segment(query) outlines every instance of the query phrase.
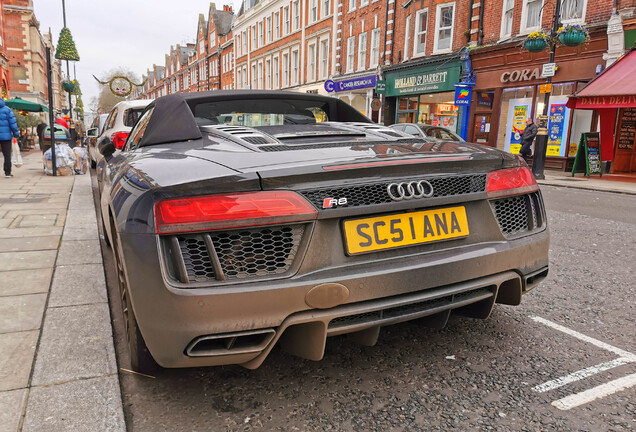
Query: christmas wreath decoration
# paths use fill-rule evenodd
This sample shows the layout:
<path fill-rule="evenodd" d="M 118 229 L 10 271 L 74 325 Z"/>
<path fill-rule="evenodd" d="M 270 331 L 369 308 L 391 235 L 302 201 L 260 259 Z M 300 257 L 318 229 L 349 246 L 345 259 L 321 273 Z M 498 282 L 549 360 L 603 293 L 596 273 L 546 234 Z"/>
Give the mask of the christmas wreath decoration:
<path fill-rule="evenodd" d="M 129 78 L 125 76 L 118 75 L 113 77 L 107 81 L 102 81 L 94 76 L 94 77 L 100 84 L 104 85 L 108 85 L 111 92 L 115 95 L 119 97 L 124 97 L 128 96 L 132 92 L 133 86 L 139 87 L 144 85 L 146 81 L 139 84 L 133 83 Z"/>

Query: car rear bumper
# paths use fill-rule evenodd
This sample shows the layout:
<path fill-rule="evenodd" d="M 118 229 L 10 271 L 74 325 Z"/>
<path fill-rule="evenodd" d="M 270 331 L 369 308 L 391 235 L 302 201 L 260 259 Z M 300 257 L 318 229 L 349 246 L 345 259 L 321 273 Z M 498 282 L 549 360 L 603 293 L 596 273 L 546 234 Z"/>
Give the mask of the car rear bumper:
<path fill-rule="evenodd" d="M 149 235 L 121 235 L 126 266 L 137 270 L 127 273 L 133 307 L 142 334 L 150 351 L 157 362 L 164 367 L 187 367 L 238 364 L 251 368 L 259 367 L 277 341 L 292 354 L 315 360 L 322 358 L 327 336 L 349 333 L 355 341 L 369 345 L 374 344 L 381 326 L 428 316 L 424 324 L 443 327 L 451 310 L 473 317 L 487 318 L 495 302 L 518 305 L 522 295 L 531 289 L 547 275 L 549 234 L 546 229 L 528 236 L 508 241 L 482 243 L 431 253 L 388 259 L 377 262 L 326 269 L 285 279 L 194 289 L 180 289 L 169 285 L 157 268 L 162 266 L 156 252 L 156 237 Z M 307 297 L 310 291 L 320 285 L 344 287 L 319 308 Z"/>

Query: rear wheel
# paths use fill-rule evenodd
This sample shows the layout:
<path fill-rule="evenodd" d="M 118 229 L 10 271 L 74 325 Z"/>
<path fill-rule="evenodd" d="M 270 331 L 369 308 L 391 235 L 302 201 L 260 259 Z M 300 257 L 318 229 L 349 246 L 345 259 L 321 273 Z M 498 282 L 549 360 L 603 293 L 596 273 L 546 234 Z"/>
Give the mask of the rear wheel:
<path fill-rule="evenodd" d="M 115 245 L 112 248 L 114 252 L 114 258 L 117 274 L 123 317 L 128 345 L 132 370 L 142 373 L 149 374 L 154 372 L 160 368 L 150 353 L 140 332 L 137 323 L 132 307 L 124 268 L 119 243 L 115 238 L 115 231 L 113 226 L 111 225 L 112 232 Z"/>

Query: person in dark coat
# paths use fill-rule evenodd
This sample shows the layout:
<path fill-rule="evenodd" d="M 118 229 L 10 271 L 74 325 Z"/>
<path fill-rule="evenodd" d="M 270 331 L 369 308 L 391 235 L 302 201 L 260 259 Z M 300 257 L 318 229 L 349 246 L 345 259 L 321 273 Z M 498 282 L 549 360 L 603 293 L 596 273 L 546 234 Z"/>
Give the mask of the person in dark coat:
<path fill-rule="evenodd" d="M 7 107 L 4 101 L 0 97 L 0 143 L 4 159 L 4 167 L 5 177 L 12 177 L 11 168 L 12 168 L 11 157 L 12 137 L 19 138 L 19 131 L 16 119 L 11 109 Z"/>
<path fill-rule="evenodd" d="M 520 141 L 521 145 L 520 154 L 527 162 L 532 153 L 531 147 L 535 137 L 537 135 L 538 129 L 537 125 L 533 121 L 532 117 L 529 117 L 526 121 L 526 127 L 523 132 Z"/>
<path fill-rule="evenodd" d="M 44 133 L 45 129 L 49 126 L 46 123 L 42 122 L 37 126 L 36 130 L 39 142 L 40 147 L 42 150 L 43 146 L 44 137 Z"/>

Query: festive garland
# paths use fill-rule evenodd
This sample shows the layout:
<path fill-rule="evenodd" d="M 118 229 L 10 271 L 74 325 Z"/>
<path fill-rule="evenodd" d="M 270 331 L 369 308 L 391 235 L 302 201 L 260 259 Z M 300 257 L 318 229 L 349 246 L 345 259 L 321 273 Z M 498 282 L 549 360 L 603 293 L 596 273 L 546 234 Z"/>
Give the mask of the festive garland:
<path fill-rule="evenodd" d="M 132 92 L 133 86 L 141 87 L 141 86 L 145 85 L 146 81 L 145 79 L 142 83 L 138 84 L 133 83 L 128 77 L 119 75 L 113 77 L 107 81 L 102 81 L 93 75 L 98 82 L 103 85 L 108 85 L 111 92 L 115 95 L 120 97 L 124 97 L 128 96 Z"/>

